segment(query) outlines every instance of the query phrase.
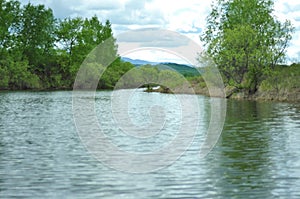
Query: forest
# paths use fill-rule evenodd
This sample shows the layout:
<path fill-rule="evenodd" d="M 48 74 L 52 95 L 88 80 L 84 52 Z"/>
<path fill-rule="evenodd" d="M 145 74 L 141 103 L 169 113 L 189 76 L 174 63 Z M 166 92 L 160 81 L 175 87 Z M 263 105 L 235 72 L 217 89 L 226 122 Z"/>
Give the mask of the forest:
<path fill-rule="evenodd" d="M 96 16 L 88 19 L 79 17 L 73 18 L 58 19 L 54 17 L 52 10 L 42 5 L 37 5 L 29 4 L 22 6 L 19 1 L 14 1 L 0 0 L 0 7 L 0 90 L 7 90 L 46 89 L 72 89 L 79 67 L 91 50 L 109 38 L 113 38 L 113 42 L 110 43 L 111 47 L 109 53 L 109 57 L 114 57 L 113 62 L 108 66 L 99 83 L 98 88 L 105 89 L 112 88 L 115 82 L 125 73 L 134 67 L 132 64 L 123 62 L 117 54 L 117 47 L 113 35 L 110 21 L 101 22 Z"/>

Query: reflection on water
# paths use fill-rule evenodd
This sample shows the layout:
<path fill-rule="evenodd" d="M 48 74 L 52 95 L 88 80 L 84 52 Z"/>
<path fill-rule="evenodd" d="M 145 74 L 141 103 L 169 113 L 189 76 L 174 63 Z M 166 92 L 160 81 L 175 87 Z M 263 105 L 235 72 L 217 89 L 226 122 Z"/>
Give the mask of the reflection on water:
<path fill-rule="evenodd" d="M 209 98 L 199 96 L 199 103 L 202 109 L 199 124 L 199 131 L 193 143 L 186 153 L 174 164 L 161 170 L 146 174 L 131 174 L 115 171 L 104 166 L 94 158 L 90 154 L 82 145 L 76 131 L 72 114 L 72 92 L 9 92 L 0 94 L 0 198 L 129 198 L 300 198 L 300 104 L 241 101 L 228 100 L 227 105 L 227 115 L 224 130 L 217 145 L 205 159 L 198 159 L 199 151 L 210 117 Z M 161 106 L 163 102 L 170 108 L 166 109 L 174 116 L 173 121 L 170 115 L 166 115 L 168 123 L 165 130 L 169 132 L 168 136 L 160 135 L 159 140 L 149 139 L 142 141 L 137 138 L 129 139 L 127 135 L 123 135 L 111 124 L 111 120 L 100 111 L 109 111 L 111 92 L 97 92 L 96 101 L 99 118 L 106 130 L 107 135 L 121 135 L 110 138 L 125 149 L 138 151 L 143 150 L 143 145 L 148 150 L 159 147 L 170 139 L 171 132 L 178 122 L 176 107 L 172 107 L 175 100 L 169 95 L 139 92 L 136 98 L 140 108 L 149 107 L 157 102 Z M 149 122 L 149 115 L 138 112 L 132 107 L 130 114 L 139 113 L 137 121 Z"/>

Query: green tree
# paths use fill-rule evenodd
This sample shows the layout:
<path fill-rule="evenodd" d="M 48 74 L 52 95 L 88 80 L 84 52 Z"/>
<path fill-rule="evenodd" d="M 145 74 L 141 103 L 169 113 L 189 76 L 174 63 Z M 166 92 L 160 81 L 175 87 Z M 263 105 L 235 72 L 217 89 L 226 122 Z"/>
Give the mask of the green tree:
<path fill-rule="evenodd" d="M 120 58 L 118 54 L 117 55 L 118 47 L 116 44 L 116 40 L 113 35 L 110 21 L 108 20 L 107 20 L 104 25 L 102 31 L 101 43 L 98 44 L 102 44 L 97 48 L 97 55 L 95 58 L 96 62 L 100 63 L 104 66 L 107 66 L 116 61 L 119 60 L 118 62 L 120 62 Z"/>
<path fill-rule="evenodd" d="M 87 58 L 89 63 L 97 63 L 105 66 L 109 65 L 117 59 L 118 59 L 116 41 L 113 37 L 110 21 L 106 21 L 104 25 L 102 24 L 96 16 L 89 19 L 83 19 L 79 17 L 75 18 L 68 18 L 60 21 L 56 32 L 59 51 L 60 56 L 63 63 L 62 66 L 65 72 L 69 71 L 69 79 L 74 80 L 79 68 L 83 61 Z M 113 78 L 112 76 L 107 79 Z M 96 48 L 99 44 L 100 46 Z M 94 50 L 92 49 L 97 48 Z"/>
<path fill-rule="evenodd" d="M 0 67 L 1 65 L 0 70 L 0 89 L 8 89 L 9 77 L 9 73 L 7 67 L 2 66 L 2 63 L 0 63 Z M 3 61 L 2 59 L 1 61 Z"/>
<path fill-rule="evenodd" d="M 114 89 L 118 81 L 122 81 L 122 86 L 123 88 L 127 88 L 130 87 L 131 83 L 133 83 L 134 80 L 132 79 L 133 77 L 129 75 L 125 75 L 127 72 L 134 68 L 134 66 L 130 63 L 122 62 L 118 57 L 113 63 L 108 66 L 102 75 L 100 80 L 99 83 L 98 88 L 103 89 Z M 118 86 L 120 89 L 120 84 L 121 86 L 120 82 Z"/>
<path fill-rule="evenodd" d="M 168 69 L 167 70 L 163 70 L 159 72 L 158 82 L 162 87 L 170 89 L 174 89 L 179 86 L 183 84 L 185 78 L 179 73 L 175 71 Z"/>
<path fill-rule="evenodd" d="M 207 19 L 207 29 L 200 38 L 205 44 L 207 49 L 207 53 L 215 62 L 222 74 L 227 85 L 234 86 L 241 89 L 245 89 L 250 93 L 255 93 L 260 83 L 265 77 L 266 74 L 270 73 L 275 66 L 280 62 L 284 60 L 286 47 L 291 38 L 291 32 L 294 30 L 289 21 L 282 23 L 273 15 L 273 0 L 216 0 L 211 12 Z"/>
<path fill-rule="evenodd" d="M 73 51 L 75 46 L 79 45 L 80 41 L 80 33 L 82 29 L 83 23 L 84 22 L 82 18 L 78 17 L 72 19 L 71 18 L 67 18 L 59 21 L 59 23 L 58 27 L 56 31 L 57 41 L 59 44 L 59 48 L 63 49 L 68 56 L 68 64 L 70 67 L 73 63 L 72 56 L 73 58 Z"/>
<path fill-rule="evenodd" d="M 84 19 L 79 17 L 75 18 L 68 18 L 61 20 L 54 18 L 52 10 L 42 5 L 36 5 L 28 4 L 22 7 L 20 6 L 20 2 L 16 0 L 0 0 L 0 89 L 21 89 L 42 88 L 46 89 L 53 88 L 71 88 L 81 64 L 84 63 L 83 72 L 80 77 L 81 86 L 92 86 L 88 79 L 85 81 L 84 76 L 88 75 L 92 80 L 96 80 L 105 70 L 105 73 L 98 87 L 103 88 L 113 88 L 118 79 L 134 66 L 130 64 L 122 62 L 117 52 L 116 40 L 113 35 L 110 21 L 100 22 L 96 16 Z"/>
<path fill-rule="evenodd" d="M 6 51 L 14 46 L 15 37 L 18 30 L 20 17 L 20 3 L 17 1 L 10 1 L 0 0 L 0 50 L 0 54 L 2 58 L 4 51 Z"/>
<path fill-rule="evenodd" d="M 99 79 L 102 73 L 103 73 L 104 67 L 100 65 L 102 64 L 92 63 L 84 63 L 80 69 L 79 68 L 79 72 L 77 76 L 75 84 L 74 83 L 75 88 L 86 89 L 95 89 L 97 88 L 97 84 L 95 84 Z"/>
<path fill-rule="evenodd" d="M 47 9 L 44 5 L 38 5 L 36 6 L 29 3 L 22 9 L 22 15 L 20 23 L 19 44 L 20 50 L 22 51 L 23 59 L 28 61 L 31 71 L 36 74 L 40 76 L 47 76 L 48 71 L 50 66 L 47 64 L 47 60 L 53 55 L 53 50 L 55 39 L 54 35 L 55 29 L 55 19 L 53 13 L 51 9 Z"/>
<path fill-rule="evenodd" d="M 28 70 L 29 68 L 27 61 L 19 61 L 13 60 L 13 58 L 8 56 L 6 60 L 1 60 L 0 65 L 0 76 L 2 80 L 0 82 L 0 88 L 5 89 L 18 89 L 16 90 L 23 89 L 30 89 L 39 88 L 40 86 L 39 78 Z"/>

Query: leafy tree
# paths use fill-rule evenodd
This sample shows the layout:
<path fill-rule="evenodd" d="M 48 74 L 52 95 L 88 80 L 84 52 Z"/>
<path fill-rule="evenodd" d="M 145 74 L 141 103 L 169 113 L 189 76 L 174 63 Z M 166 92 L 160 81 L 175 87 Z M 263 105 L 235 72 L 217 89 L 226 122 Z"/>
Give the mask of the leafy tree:
<path fill-rule="evenodd" d="M 80 33 L 82 29 L 83 23 L 84 22 L 82 18 L 78 17 L 77 18 L 70 19 L 72 18 L 67 18 L 60 21 L 59 22 L 58 29 L 56 30 L 57 40 L 58 44 L 59 42 L 59 47 L 63 49 L 68 55 L 68 64 L 69 66 L 73 64 L 72 59 L 74 47 L 80 43 Z"/>
<path fill-rule="evenodd" d="M 9 75 L 7 67 L 2 66 L 2 63 L 0 66 L 1 66 L 0 69 L 0 89 L 8 89 L 9 77 Z"/>
<path fill-rule="evenodd" d="M 127 68 L 128 68 L 127 72 L 118 80 L 118 84 L 116 86 L 117 89 L 137 88 L 143 85 L 144 83 L 144 79 L 142 71 L 141 72 L 140 67 L 134 67 L 131 63 L 127 62 L 124 63 L 126 69 Z"/>
<path fill-rule="evenodd" d="M 125 75 L 127 72 L 134 68 L 134 67 L 131 63 L 121 62 L 119 58 L 112 63 L 112 64 L 108 66 L 102 75 L 100 80 L 99 83 L 98 88 L 103 89 L 113 89 L 116 85 L 118 81 L 122 81 L 122 83 L 123 89 L 126 85 L 126 88 L 131 87 L 129 86 L 133 84 L 129 84 L 134 82 L 134 77 L 129 74 L 130 75 Z M 126 82 L 123 81 L 126 79 Z M 118 86 L 120 87 L 120 83 Z"/>
<path fill-rule="evenodd" d="M 184 77 L 182 75 L 175 71 L 168 69 L 166 70 L 164 70 L 160 71 L 158 79 L 159 84 L 163 87 L 170 89 L 174 89 L 179 86 L 183 84 L 184 82 Z"/>
<path fill-rule="evenodd" d="M 17 30 L 19 25 L 20 13 L 20 2 L 16 1 L 12 1 L 0 0 L 0 47 L 0 51 L 1 55 L 3 55 L 2 53 L 8 49 L 12 48 L 14 46 L 14 42 Z"/>
<path fill-rule="evenodd" d="M 100 44 L 105 40 L 103 30 L 104 30 L 104 26 L 102 24 L 96 16 L 95 16 L 90 19 L 85 19 L 83 25 L 82 30 L 80 34 L 81 40 L 80 39 L 80 44 L 83 48 L 84 47 L 89 50 L 88 51 L 87 53 L 96 46 Z"/>
<path fill-rule="evenodd" d="M 153 67 L 152 65 L 144 65 L 139 68 L 142 74 L 143 80 L 146 83 L 156 83 L 158 80 L 159 75 L 159 71 L 157 67 Z"/>
<path fill-rule="evenodd" d="M 96 89 L 97 87 L 98 86 L 94 83 L 98 81 L 100 76 L 104 69 L 104 68 L 101 64 L 93 63 L 84 63 L 79 72 L 74 86 L 77 88 L 84 89 Z"/>
<path fill-rule="evenodd" d="M 101 45 L 98 46 L 97 51 L 97 55 L 95 56 L 95 60 L 97 63 L 101 63 L 103 66 L 107 66 L 111 64 L 111 62 L 115 62 L 116 64 L 115 60 L 119 62 L 120 62 L 120 58 L 118 54 L 117 55 L 118 48 L 117 50 L 116 40 L 113 36 L 111 25 L 110 21 L 107 20 L 104 25 L 101 34 L 102 32 L 102 39 L 100 43 Z"/>
<path fill-rule="evenodd" d="M 22 7 L 20 6 L 20 2 L 15 0 L 0 0 L 0 89 L 23 89 L 42 88 L 46 89 L 53 88 L 71 88 L 81 64 L 84 62 L 83 72 L 79 78 L 82 86 L 92 86 L 88 79 L 84 79 L 86 74 L 92 80 L 96 80 L 101 74 L 103 77 L 98 86 L 100 88 L 113 88 L 116 83 L 126 72 L 134 67 L 132 64 L 122 62 L 117 52 L 116 40 L 113 35 L 110 21 L 100 22 L 96 16 L 84 19 L 79 17 L 75 18 L 68 18 L 61 20 L 54 18 L 52 10 L 42 5 L 36 5 L 28 4 Z M 102 75 L 103 70 L 106 72 Z"/>
<path fill-rule="evenodd" d="M 52 56 L 55 39 L 54 35 L 55 25 L 55 19 L 53 13 L 51 9 L 47 9 L 44 5 L 39 5 L 35 6 L 29 3 L 30 4 L 25 5 L 22 11 L 21 16 L 20 26 L 19 41 L 20 50 L 22 51 L 23 59 L 28 61 L 30 68 L 32 72 L 41 76 L 47 76 L 47 72 L 48 68 L 47 60 Z"/>
<path fill-rule="evenodd" d="M 208 56 L 212 57 L 222 74 L 226 84 L 242 89 L 245 89 L 252 93 L 256 92 L 259 84 L 264 78 L 266 74 L 270 73 L 275 66 L 284 59 L 286 48 L 291 37 L 291 32 L 294 30 L 289 21 L 282 23 L 273 15 L 273 0 L 216 0 L 213 6 L 210 14 L 207 19 L 207 29 L 200 38 L 206 44 Z"/>
<path fill-rule="evenodd" d="M 25 61 L 17 61 L 10 57 L 6 57 L 8 58 L 5 60 L 1 60 L 0 65 L 0 76 L 2 80 L 0 82 L 0 88 L 5 89 L 9 88 L 12 89 L 28 89 L 39 88 L 40 84 L 39 82 L 39 78 L 28 70 L 29 68 L 28 63 Z"/>
<path fill-rule="evenodd" d="M 74 80 L 77 73 L 82 62 L 87 58 L 89 59 L 88 63 L 98 63 L 104 66 L 106 66 L 118 58 L 117 54 L 116 41 L 113 37 L 110 21 L 106 21 L 104 25 L 102 24 L 96 16 L 95 16 L 90 19 L 83 19 L 79 17 L 73 19 L 69 18 L 60 21 L 56 32 L 58 45 L 61 49 L 60 53 L 63 63 L 64 71 L 70 71 L 69 79 Z M 100 44 L 103 44 L 99 47 L 92 52 L 91 51 Z M 110 79 L 114 76 L 111 76 Z M 85 56 L 90 55 L 87 57 Z"/>

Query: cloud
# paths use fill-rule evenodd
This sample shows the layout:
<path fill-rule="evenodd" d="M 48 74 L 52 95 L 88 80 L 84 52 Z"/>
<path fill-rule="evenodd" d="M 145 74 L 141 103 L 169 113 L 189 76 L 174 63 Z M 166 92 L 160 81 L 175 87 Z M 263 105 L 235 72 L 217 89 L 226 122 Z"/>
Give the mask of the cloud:
<path fill-rule="evenodd" d="M 192 33 L 200 34 L 202 32 L 202 28 L 198 27 L 195 27 L 195 25 L 193 25 L 190 30 L 179 30 L 180 33 L 185 34 L 192 34 L 190 33 L 194 34 Z"/>
<path fill-rule="evenodd" d="M 137 56 L 135 59 L 140 59 L 145 56 L 157 60 L 167 60 L 179 63 L 180 57 L 191 62 L 190 64 L 197 65 L 197 60 L 196 58 L 201 51 L 202 50 L 200 46 L 190 38 L 181 34 L 177 32 L 160 29 L 145 29 L 143 30 L 137 30 L 126 32 L 117 36 L 118 48 L 118 53 L 122 56 L 126 55 L 126 53 L 135 52 L 134 54 Z M 171 57 L 166 55 L 167 54 L 173 55 Z M 145 54 L 142 56 L 143 52 Z M 146 59 L 150 61 L 152 60 Z M 163 52 L 165 53 L 158 53 Z"/>
<path fill-rule="evenodd" d="M 160 49 L 156 49 L 158 50 L 141 50 L 132 52 L 124 55 L 126 57 L 133 59 L 139 59 L 154 62 L 160 63 L 164 63 L 171 62 L 176 63 L 189 65 L 190 63 L 182 58 L 177 56 L 177 55 L 170 52 L 167 52 Z"/>
<path fill-rule="evenodd" d="M 206 19 L 211 9 L 212 0 L 201 1 L 201 0 L 176 1 L 172 0 L 100 0 L 20 0 L 24 4 L 30 2 L 34 4 L 43 4 L 53 9 L 54 15 L 59 18 L 73 17 L 77 16 L 86 17 L 97 15 L 101 21 L 110 20 L 112 24 L 114 35 L 131 30 L 143 28 L 157 28 L 166 29 L 178 32 L 187 36 L 200 44 L 199 36 L 205 28 L 206 23 Z M 300 4 L 299 0 L 276 0 L 274 3 L 274 13 L 280 21 L 290 20 L 296 30 L 293 36 L 290 47 L 287 50 L 290 57 L 297 56 L 300 48 Z M 154 38 L 153 35 L 145 35 L 144 38 L 150 40 Z M 164 45 L 176 45 L 164 41 Z"/>
<path fill-rule="evenodd" d="M 90 0 L 86 1 L 82 1 L 82 5 L 83 5 L 85 10 L 116 10 L 121 8 L 122 6 L 122 2 L 119 0 L 110 1 L 104 0 Z M 88 2 L 88 4 L 84 3 L 87 2 Z"/>
<path fill-rule="evenodd" d="M 65 18 L 69 16 L 75 15 L 78 11 L 76 11 L 76 7 L 72 6 L 70 6 L 70 2 L 61 0 L 53 0 L 46 4 L 47 5 L 54 10 L 53 11 L 53 12 L 56 17 L 61 19 Z"/>
<path fill-rule="evenodd" d="M 107 15 L 107 17 L 113 24 L 122 25 L 138 25 L 142 26 L 147 25 L 156 25 L 158 26 L 164 23 L 163 16 L 159 11 L 155 11 L 151 12 L 138 10 L 122 10 L 124 11 L 120 11 L 116 14 L 111 14 Z"/>
<path fill-rule="evenodd" d="M 289 2 L 284 2 L 283 5 L 284 8 L 283 11 L 284 14 L 287 14 L 291 12 L 299 11 L 300 9 L 300 4 L 299 2 L 291 1 L 287 1 Z"/>
<path fill-rule="evenodd" d="M 300 42 L 299 44 L 300 36 L 300 2 L 297 0 L 291 0 L 287 1 L 281 0 L 277 0 L 274 4 L 274 8 L 275 12 L 274 13 L 281 22 L 288 20 L 291 22 L 295 29 L 295 31 L 292 35 L 292 39 L 288 48 L 287 49 L 287 55 L 288 59 L 299 59 L 298 53 L 300 48 Z"/>
<path fill-rule="evenodd" d="M 161 47 L 159 48 L 168 47 L 176 47 L 185 46 L 189 44 L 189 39 L 176 32 L 169 31 L 157 29 L 144 29 L 142 30 L 138 30 L 126 32 L 117 36 L 117 41 L 120 42 L 132 43 L 136 43 L 141 47 Z"/>

